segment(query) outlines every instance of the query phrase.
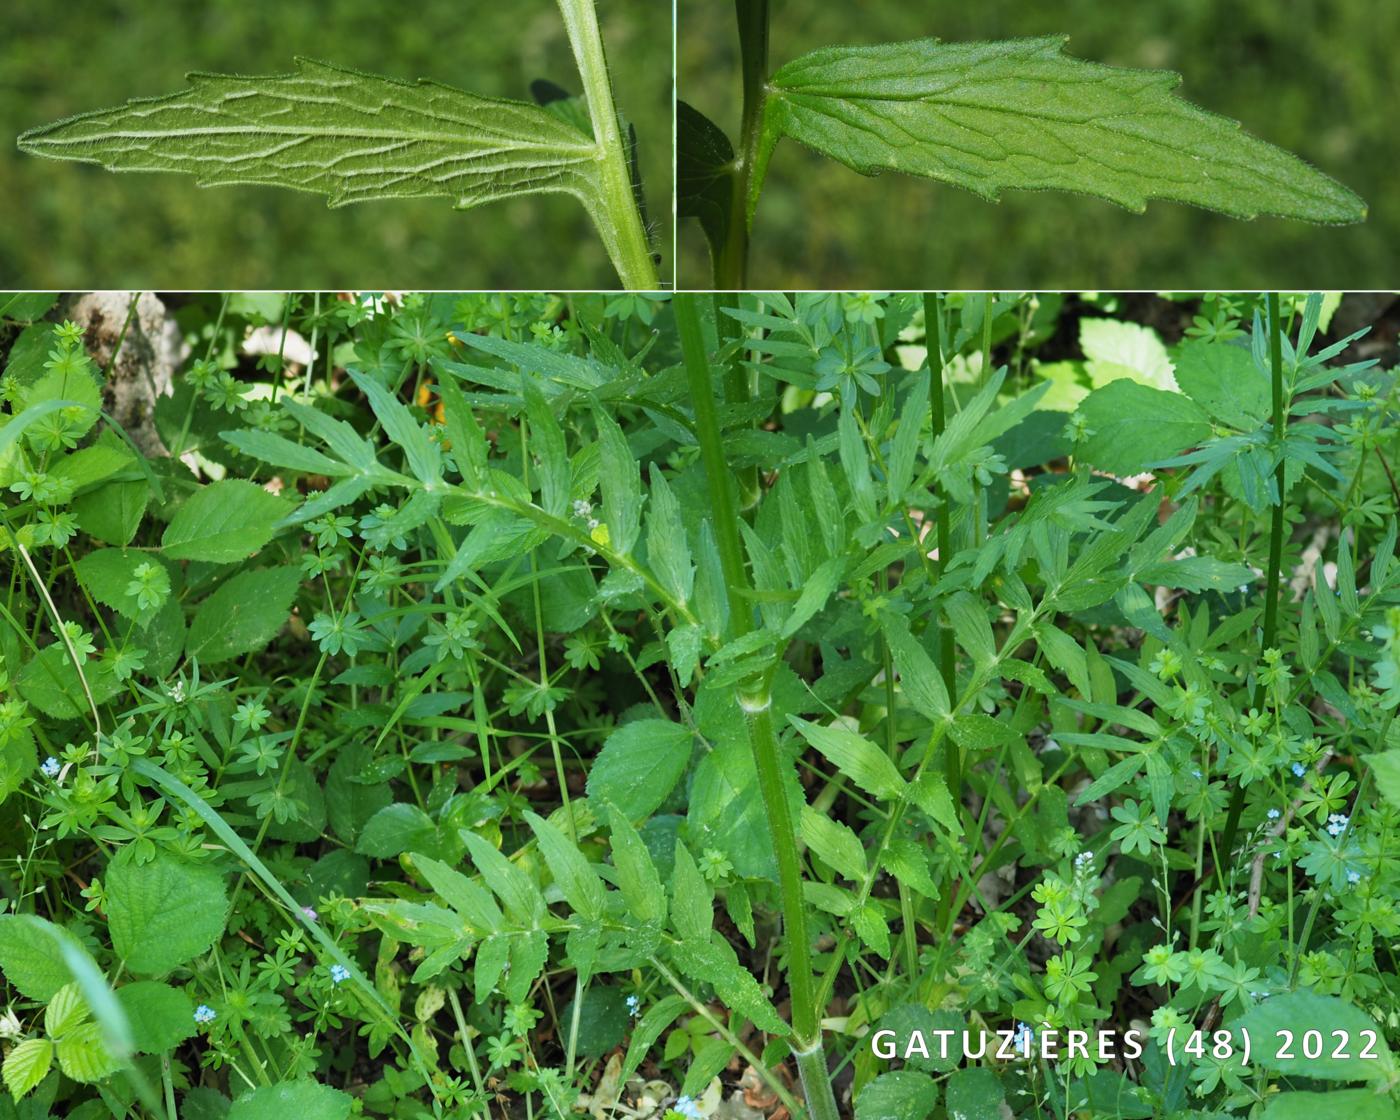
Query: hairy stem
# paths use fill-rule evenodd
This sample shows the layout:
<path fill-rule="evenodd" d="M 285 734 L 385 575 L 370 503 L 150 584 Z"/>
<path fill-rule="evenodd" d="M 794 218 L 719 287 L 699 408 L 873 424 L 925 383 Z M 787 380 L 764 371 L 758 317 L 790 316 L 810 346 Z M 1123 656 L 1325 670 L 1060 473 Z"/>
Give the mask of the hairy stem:
<path fill-rule="evenodd" d="M 1269 293 L 1266 297 L 1267 302 L 1272 392 L 1272 435 L 1275 445 L 1280 449 L 1280 457 L 1275 469 L 1276 500 L 1272 508 L 1269 553 L 1260 653 L 1273 647 L 1276 637 L 1283 540 L 1285 533 L 1285 503 L 1286 465 L 1281 453 L 1281 446 L 1285 435 L 1286 415 L 1281 348 L 1281 325 L 1278 293 Z M 1227 860 L 1233 847 L 1244 802 L 1244 788 L 1237 785 L 1233 792 L 1223 833 L 1221 851 Z M 1257 710 L 1264 703 L 1266 692 L 1261 678 L 1257 677 L 1251 703 Z"/>
<path fill-rule="evenodd" d="M 557 0 L 582 81 L 600 161 L 606 197 L 605 211 L 592 215 L 624 287 L 630 290 L 655 290 L 660 286 L 633 187 L 626 148 L 617 113 L 593 0 Z"/>
<path fill-rule="evenodd" d="M 816 1002 L 796 834 L 783 778 L 783 766 L 771 713 L 771 674 L 758 674 L 739 683 L 738 696 L 745 718 L 778 869 L 796 1055 L 809 1111 L 814 1120 L 836 1120 L 837 1110 L 822 1047 L 819 1009 Z M 695 295 L 677 295 L 673 302 L 685 363 L 716 536 L 730 604 L 730 625 L 735 637 L 752 629 L 752 613 L 744 594 L 750 587 L 744 564 L 738 517 L 732 495 L 715 401 L 715 381 L 707 358 Z"/>
<path fill-rule="evenodd" d="M 769 28 L 770 21 L 769 0 L 736 0 L 736 13 L 740 43 L 742 79 L 742 112 L 739 150 L 736 157 L 730 216 L 725 242 L 717 254 L 714 263 L 716 289 L 741 290 L 747 287 L 749 236 L 747 205 L 750 181 L 758 152 L 767 92 Z"/>

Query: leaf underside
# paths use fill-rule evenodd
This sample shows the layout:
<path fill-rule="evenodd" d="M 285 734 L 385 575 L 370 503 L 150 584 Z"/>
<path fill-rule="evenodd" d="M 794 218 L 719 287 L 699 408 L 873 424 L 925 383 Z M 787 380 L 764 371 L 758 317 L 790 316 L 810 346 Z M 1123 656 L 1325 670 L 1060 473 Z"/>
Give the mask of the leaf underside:
<path fill-rule="evenodd" d="M 1353 192 L 1291 154 L 1245 132 L 1238 123 L 1201 109 L 1172 94 L 1181 77 L 1170 72 L 1118 68 L 1063 56 L 1064 36 L 987 43 L 941 44 L 934 38 L 874 46 L 821 49 L 786 64 L 771 78 L 760 147 L 748 201 L 750 222 L 772 149 L 786 135 L 867 175 L 893 169 L 960 186 L 995 201 L 1003 189 L 1062 190 L 1095 196 L 1141 213 L 1150 197 L 1183 202 L 1243 218 L 1268 214 L 1332 224 L 1364 221 L 1367 206 Z"/>
<path fill-rule="evenodd" d="M 21 150 L 39 155 L 92 162 L 114 171 L 162 171 L 194 174 L 201 186 L 244 184 L 272 185 L 324 194 L 332 208 L 360 201 L 401 197 L 448 197 L 461 210 L 506 197 L 543 192 L 573 193 L 593 212 L 602 199 L 594 140 L 552 112 L 528 103 L 482 97 L 426 80 L 413 83 L 364 74 L 308 59 L 297 59 L 295 73 L 277 76 L 190 75 L 191 88 L 169 96 L 131 101 L 121 107 L 82 114 L 25 133 L 18 139 Z"/>

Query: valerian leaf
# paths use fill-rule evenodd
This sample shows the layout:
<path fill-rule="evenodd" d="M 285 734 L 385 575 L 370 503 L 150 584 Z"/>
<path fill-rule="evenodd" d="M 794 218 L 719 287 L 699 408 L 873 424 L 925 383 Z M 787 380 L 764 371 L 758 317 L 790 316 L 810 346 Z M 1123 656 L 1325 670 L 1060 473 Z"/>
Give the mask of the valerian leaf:
<path fill-rule="evenodd" d="M 1172 94 L 1181 77 L 1171 72 L 1119 68 L 1063 56 L 1063 36 L 945 45 L 934 39 L 818 50 L 786 64 L 771 77 L 759 153 L 747 200 L 750 222 L 773 147 L 786 135 L 867 175 L 896 170 L 960 186 L 995 201 L 1004 189 L 1063 190 L 1088 194 L 1141 213 L 1150 197 L 1183 202 L 1247 219 L 1266 214 L 1337 224 L 1364 221 L 1367 206 L 1354 193 L 1293 155 L 1246 133 L 1238 123 L 1198 108 Z"/>
<path fill-rule="evenodd" d="M 543 108 L 528 103 L 478 96 L 430 81 L 409 82 L 364 74 L 309 59 L 297 59 L 294 73 L 274 76 L 190 74 L 191 89 L 162 97 L 134 100 L 120 107 L 81 114 L 23 133 L 19 148 L 37 155 L 93 162 L 113 171 L 167 171 L 194 174 L 201 186 L 247 184 L 280 186 L 326 195 L 330 206 L 397 197 L 448 197 L 458 210 L 521 194 L 560 192 L 574 195 L 596 216 L 604 211 L 597 146 L 592 137 Z"/>

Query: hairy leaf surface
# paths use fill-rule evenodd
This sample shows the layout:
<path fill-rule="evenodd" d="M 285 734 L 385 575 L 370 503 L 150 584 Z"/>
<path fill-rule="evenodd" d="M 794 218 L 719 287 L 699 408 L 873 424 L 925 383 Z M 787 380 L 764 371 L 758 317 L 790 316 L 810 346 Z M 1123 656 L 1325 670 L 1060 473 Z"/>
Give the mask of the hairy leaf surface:
<path fill-rule="evenodd" d="M 19 147 L 32 154 L 93 162 L 115 171 L 167 171 L 194 174 L 201 186 L 244 184 L 281 186 L 325 195 L 332 207 L 363 201 L 400 197 L 448 197 L 459 210 L 515 195 L 545 192 L 572 193 L 593 212 L 601 193 L 597 147 L 591 137 L 542 108 L 522 102 L 482 97 L 430 81 L 408 82 L 366 74 L 303 58 L 293 73 L 275 76 L 191 74 L 189 90 L 74 116 L 22 134 Z"/>
<path fill-rule="evenodd" d="M 781 136 L 789 136 L 867 175 L 894 169 L 960 186 L 995 201 L 1004 189 L 1065 190 L 1096 196 L 1140 213 L 1151 197 L 1184 202 L 1248 219 L 1266 213 L 1330 224 L 1363 221 L 1367 206 L 1354 193 L 1294 156 L 1243 131 L 1237 122 L 1202 110 L 1173 95 L 1180 76 L 1170 72 L 1118 68 L 1063 56 L 1063 36 L 985 43 L 943 44 L 934 39 L 818 50 L 784 65 L 771 78 L 760 149 L 747 204 L 751 220 L 771 152 Z"/>

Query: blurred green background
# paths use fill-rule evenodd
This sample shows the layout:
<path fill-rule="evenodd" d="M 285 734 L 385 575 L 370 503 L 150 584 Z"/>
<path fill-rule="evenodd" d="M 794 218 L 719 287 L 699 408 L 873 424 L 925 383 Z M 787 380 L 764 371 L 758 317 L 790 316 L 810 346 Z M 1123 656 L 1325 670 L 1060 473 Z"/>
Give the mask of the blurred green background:
<path fill-rule="evenodd" d="M 1053 5 L 1001 0 L 964 4 L 903 0 L 827 3 L 816 0 L 773 0 L 771 68 L 821 46 L 871 44 L 930 36 L 952 41 L 1069 33 L 1068 54 L 1116 65 L 1173 69 L 1185 76 L 1180 93 L 1195 104 L 1242 121 L 1248 130 L 1305 158 L 1361 195 L 1371 207 L 1367 223 L 1339 229 L 1264 217 L 1248 224 L 1174 203 L 1152 202 L 1141 217 L 1094 199 L 1051 193 L 1007 192 L 998 206 L 956 188 L 896 174 L 867 179 L 786 139 L 777 146 L 757 213 L 750 271 L 751 286 L 918 288 L 1379 288 L 1400 285 L 1400 180 L 1395 109 L 1400 80 L 1400 4 L 1360 0 L 1170 0 L 1108 4 L 1100 0 L 1065 0 Z M 715 0 L 680 0 L 678 93 L 737 139 L 739 110 L 738 52 L 732 4 Z M 681 223 L 680 286 L 708 286 L 712 274 L 699 222 Z"/>
<path fill-rule="evenodd" d="M 580 204 L 566 195 L 538 195 L 457 213 L 448 199 L 378 201 L 330 210 L 320 196 L 264 187 L 197 188 L 191 176 L 109 173 L 93 166 L 22 155 L 13 142 L 21 131 L 68 115 L 181 90 L 189 70 L 266 74 L 287 72 L 297 54 L 404 80 L 426 77 L 481 94 L 530 100 L 530 81 L 546 77 L 576 94 L 580 83 L 555 0 L 421 0 L 417 4 L 292 0 L 9 0 L 0 41 L 0 191 L 8 213 L 0 228 L 0 288 L 394 288 L 616 288 L 617 278 Z M 672 20 L 669 0 L 599 0 L 599 14 L 619 105 L 637 128 L 648 211 L 665 277 L 672 268 Z"/>

